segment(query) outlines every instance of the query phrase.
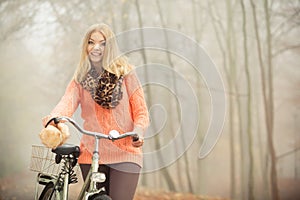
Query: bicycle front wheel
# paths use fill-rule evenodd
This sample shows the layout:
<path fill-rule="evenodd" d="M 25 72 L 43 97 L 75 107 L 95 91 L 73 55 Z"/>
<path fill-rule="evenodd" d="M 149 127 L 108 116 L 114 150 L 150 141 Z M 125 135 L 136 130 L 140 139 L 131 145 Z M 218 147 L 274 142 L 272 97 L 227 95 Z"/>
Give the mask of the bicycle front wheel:
<path fill-rule="evenodd" d="M 88 198 L 88 200 L 112 200 L 108 195 L 102 194 L 97 194 L 95 195 L 94 195 Z"/>
<path fill-rule="evenodd" d="M 56 198 L 55 190 L 54 188 L 54 184 L 52 183 L 48 183 L 44 188 L 39 198 L 39 200 L 55 200 Z"/>

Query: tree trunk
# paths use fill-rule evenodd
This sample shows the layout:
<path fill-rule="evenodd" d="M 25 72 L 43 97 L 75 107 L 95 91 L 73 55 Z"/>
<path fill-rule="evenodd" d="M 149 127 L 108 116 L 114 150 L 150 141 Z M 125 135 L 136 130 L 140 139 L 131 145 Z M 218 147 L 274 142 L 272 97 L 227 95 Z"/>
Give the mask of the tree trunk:
<path fill-rule="evenodd" d="M 175 183 L 174 182 L 171 176 L 166 168 L 163 168 L 162 170 L 161 168 L 161 172 L 166 181 L 168 188 L 172 191 L 176 191 Z M 138 0 L 135 0 L 135 3 L 138 16 L 139 24 L 139 28 L 142 28 L 142 18 L 140 9 L 139 2 Z M 147 65 L 147 59 L 146 54 L 144 49 L 142 49 L 141 51 L 142 53 L 142 57 L 145 65 L 146 63 Z M 160 149 L 161 148 L 160 141 L 158 137 L 155 137 L 155 139 L 156 145 L 155 143 L 156 149 Z M 147 89 L 146 92 L 149 96 L 149 100 L 151 101 L 152 96 L 151 91 L 151 89 Z M 159 153 L 158 154 L 158 158 L 159 158 L 161 163 L 164 163 L 162 155 Z M 144 38 L 142 30 L 141 33 L 141 39 L 142 44 L 144 44 Z M 146 68 L 145 79 L 147 83 L 148 81 L 146 80 L 149 80 L 147 76 L 147 66 Z M 155 128 L 155 119 L 152 123 L 152 124 Z M 151 102 L 150 103 L 150 105 L 152 105 Z M 141 45 L 143 46 L 145 45 Z"/>
<path fill-rule="evenodd" d="M 226 49 L 228 53 L 228 61 L 227 76 L 229 87 L 229 89 L 233 94 L 235 89 L 234 84 L 236 79 L 235 74 L 236 74 L 235 63 L 233 52 L 232 39 L 233 34 L 232 13 L 232 7 L 231 2 L 230 0 L 226 0 L 226 5 L 227 25 L 227 29 L 225 37 L 226 37 Z M 236 174 L 235 149 L 234 151 L 235 143 L 235 127 L 234 123 L 235 107 L 234 103 L 235 99 L 234 95 L 231 95 L 230 98 L 229 103 L 230 127 L 230 146 L 231 164 L 231 168 L 230 172 L 231 176 L 231 186 L 230 195 L 232 199 L 236 199 L 236 177 L 235 172 Z"/>
<path fill-rule="evenodd" d="M 267 121 L 268 144 L 270 153 L 271 161 L 271 185 L 272 199 L 276 200 L 280 200 L 277 180 L 276 159 L 276 155 L 273 140 L 274 115 L 273 86 L 273 74 L 272 53 L 272 37 L 270 27 L 271 26 L 270 22 L 270 18 L 268 0 L 264 0 L 264 7 L 266 22 L 266 26 L 267 30 L 266 34 L 267 44 L 267 52 L 268 74 L 268 81 L 269 81 L 267 90 L 268 92 L 268 101 L 266 105 L 268 113 L 266 121 Z"/>
<path fill-rule="evenodd" d="M 247 34 L 246 13 L 245 9 L 244 0 L 241 0 L 242 15 L 243 21 L 242 25 L 243 27 L 243 37 L 244 57 L 244 61 L 245 69 L 247 84 L 247 92 L 248 96 L 247 101 L 247 135 L 248 147 L 249 161 L 248 182 L 248 190 L 249 188 L 248 194 L 248 198 L 246 199 L 253 200 L 254 198 L 254 157 L 252 148 L 253 144 L 252 133 L 252 97 L 251 84 L 251 80 L 249 66 L 248 59 Z"/>
<path fill-rule="evenodd" d="M 200 13 L 198 7 L 201 7 L 200 3 L 196 0 L 192 0 L 192 5 L 191 3 L 192 9 L 193 22 L 194 32 L 194 36 L 196 40 L 197 43 L 201 43 L 200 42 L 202 38 L 203 32 L 204 29 L 198 27 L 204 27 L 204 21 L 201 14 L 200 18 L 199 15 L 201 12 Z M 202 171 L 203 171 L 202 167 L 205 166 L 203 160 L 199 159 L 197 159 L 196 176 L 194 176 L 194 186 L 197 186 L 193 188 L 195 189 L 198 194 L 202 194 L 201 193 L 206 184 L 205 179 L 203 179 L 202 175 Z M 204 113 L 200 111 L 203 109 L 202 104 L 202 92 L 199 88 L 196 92 L 196 95 L 198 99 L 200 113 L 198 114 L 200 120 L 201 116 L 202 118 Z M 203 141 L 203 137 L 201 133 L 202 127 L 202 123 L 199 123 L 199 126 L 197 134 L 197 138 L 196 143 L 197 141 L 197 146 L 201 146 L 201 145 Z M 202 88 L 201 81 L 200 77 L 198 75 L 197 78 L 196 87 L 201 88 Z M 197 59 L 198 58 L 196 61 L 196 66 L 198 66 L 200 60 L 198 54 L 199 56 L 198 48 L 196 53 L 195 51 L 195 55 Z"/>
<path fill-rule="evenodd" d="M 184 155 L 183 153 L 183 157 L 185 165 L 185 172 L 188 184 L 188 191 L 192 193 L 193 193 L 193 188 L 192 181 L 190 175 L 188 155 L 186 152 Z M 164 29 L 166 29 L 166 25 L 163 19 L 162 10 L 160 4 L 158 0 L 156 0 L 156 3 L 158 10 L 161 24 Z M 183 183 L 181 175 L 183 171 L 181 169 L 180 162 L 176 163 L 176 164 L 178 171 L 179 184 L 181 184 L 182 189 L 183 187 Z M 173 69 L 172 78 L 172 83 L 174 90 L 175 94 L 178 94 L 177 84 L 175 76 L 175 72 Z M 167 60 L 171 68 L 174 69 L 174 65 L 171 58 L 169 51 L 167 54 Z M 168 42 L 169 40 L 167 34 L 164 34 L 165 42 L 166 40 L 166 44 L 167 50 L 169 46 Z M 177 103 L 176 108 L 176 112 L 177 116 L 180 116 L 180 108 Z M 182 137 L 182 145 L 185 146 L 185 139 L 186 138 Z M 174 130 L 173 126 L 172 128 L 171 126 L 171 130 Z M 180 135 L 184 136 L 185 134 L 183 133 Z M 185 131 L 181 129 L 182 133 L 183 132 Z M 176 148 L 175 151 L 177 151 Z"/>
<path fill-rule="evenodd" d="M 259 151 L 261 166 L 261 172 L 263 175 L 267 175 L 269 173 L 268 160 L 269 155 L 268 151 L 268 147 L 264 145 L 263 139 L 262 137 L 263 133 L 261 125 L 261 114 L 259 106 L 256 106 L 256 113 L 257 115 L 255 116 L 256 120 L 257 128 L 257 135 L 259 146 Z M 270 191 L 269 177 L 267 176 L 260 176 L 262 177 L 262 181 L 265 187 L 265 189 L 266 190 L 262 191 L 264 196 L 263 197 L 262 199 L 269 199 L 269 189 Z"/>
<path fill-rule="evenodd" d="M 273 102 L 273 85 L 272 64 L 272 60 L 271 47 L 272 49 L 271 41 L 270 20 L 269 10 L 268 5 L 268 1 L 266 0 L 264 2 L 264 8 L 266 24 L 267 54 L 267 64 L 268 65 L 264 66 L 262 55 L 263 57 L 260 39 L 258 31 L 258 25 L 255 5 L 253 0 L 251 0 L 251 5 L 253 14 L 254 26 L 256 38 L 260 70 L 261 74 L 262 88 L 263 99 L 265 114 L 265 119 L 267 131 L 268 149 L 270 155 L 271 163 L 270 181 L 271 185 L 270 190 L 271 188 L 271 198 L 275 200 L 279 200 L 279 195 L 277 182 L 276 159 L 275 151 L 273 141 L 273 121 L 274 115 L 273 111 L 274 107 Z M 267 67 L 268 74 L 265 73 L 265 67 Z M 267 78 L 268 82 L 265 82 Z"/>
<path fill-rule="evenodd" d="M 213 7 L 210 2 L 209 4 L 209 9 L 210 15 L 212 18 L 214 31 L 216 35 L 217 41 L 220 49 L 222 53 L 223 61 L 223 65 L 224 71 L 226 75 L 226 81 L 228 85 L 230 93 L 231 92 L 232 93 L 234 89 L 233 85 L 232 74 L 228 68 L 228 66 L 232 67 L 231 64 L 233 63 L 232 60 L 231 51 L 230 36 L 230 31 L 225 32 L 225 29 L 219 19 L 215 19 L 217 18 L 213 12 Z M 235 180 L 236 182 L 235 169 L 236 171 L 235 164 L 235 153 L 234 148 L 235 144 L 234 129 L 234 123 L 233 125 L 234 119 L 234 99 L 231 94 L 229 97 L 229 110 L 228 108 L 229 116 L 229 134 L 230 168 L 230 197 L 231 199 L 235 199 L 236 195 L 236 185 Z M 229 11 L 230 6 L 228 1 L 226 2 L 227 8 L 227 13 L 229 18 L 227 22 L 229 26 L 230 25 L 229 21 L 231 17 L 230 14 L 231 11 Z M 223 45 L 222 40 L 222 36 L 224 36 L 225 42 L 226 44 Z M 226 54 L 229 53 L 229 56 Z"/>

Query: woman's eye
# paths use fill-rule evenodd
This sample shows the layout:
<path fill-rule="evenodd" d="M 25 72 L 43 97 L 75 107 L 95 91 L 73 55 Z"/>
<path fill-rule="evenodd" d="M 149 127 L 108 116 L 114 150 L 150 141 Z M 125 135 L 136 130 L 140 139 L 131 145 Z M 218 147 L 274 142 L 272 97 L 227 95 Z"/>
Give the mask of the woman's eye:
<path fill-rule="evenodd" d="M 88 41 L 88 44 L 94 44 L 94 42 L 92 41 Z"/>
<path fill-rule="evenodd" d="M 106 46 L 106 42 L 102 42 L 104 43 L 101 43 L 101 46 Z"/>

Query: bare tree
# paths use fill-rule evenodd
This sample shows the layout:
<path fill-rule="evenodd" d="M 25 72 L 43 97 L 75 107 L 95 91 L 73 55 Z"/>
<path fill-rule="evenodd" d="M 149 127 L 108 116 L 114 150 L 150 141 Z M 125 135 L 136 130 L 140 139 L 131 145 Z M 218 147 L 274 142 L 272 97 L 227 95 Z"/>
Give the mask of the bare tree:
<path fill-rule="evenodd" d="M 251 4 L 253 15 L 255 33 L 256 37 L 257 47 L 257 51 L 259 59 L 259 63 L 261 75 L 263 98 L 265 114 L 265 120 L 267 129 L 268 147 L 271 162 L 271 166 L 270 178 L 272 199 L 279 200 L 279 194 L 277 181 L 276 160 L 276 155 L 274 147 L 273 138 L 274 115 L 273 108 L 274 110 L 273 95 L 273 87 L 272 56 L 271 49 L 272 49 L 270 23 L 269 5 L 267 0 L 264 1 L 264 7 L 266 27 L 266 40 L 267 45 L 266 49 L 267 59 L 267 65 L 264 65 L 262 47 L 258 26 L 258 22 L 256 12 L 256 6 L 253 0 L 251 0 Z"/>
<path fill-rule="evenodd" d="M 232 45 L 231 41 L 232 33 L 232 14 L 230 2 L 226 0 L 226 5 L 227 11 L 226 9 L 227 17 L 227 31 L 221 20 L 221 18 L 213 8 L 213 4 L 209 3 L 209 11 L 213 21 L 213 25 L 219 47 L 222 53 L 223 61 L 223 67 L 226 75 L 226 79 L 229 89 L 230 93 L 235 93 L 234 90 L 234 77 L 233 79 L 234 73 L 233 69 L 234 62 L 232 54 Z M 235 200 L 236 192 L 236 169 L 235 152 L 234 148 L 235 144 L 234 118 L 235 109 L 234 102 L 234 98 L 231 94 L 229 97 L 229 131 L 230 137 L 229 135 L 230 161 L 230 197 Z"/>
<path fill-rule="evenodd" d="M 252 147 L 253 149 L 252 128 L 252 100 L 251 81 L 250 72 L 249 68 L 248 55 L 247 25 L 247 21 L 244 0 L 241 0 L 240 3 L 241 3 L 242 13 L 242 23 L 243 37 L 244 57 L 244 61 L 245 69 L 247 84 L 247 95 L 248 93 L 247 100 L 247 135 L 248 147 L 249 163 L 248 182 L 248 186 L 249 190 L 247 199 L 252 200 L 254 199 L 254 157 Z"/>
<path fill-rule="evenodd" d="M 174 182 L 170 174 L 166 168 L 163 168 L 161 172 L 165 179 L 168 186 L 171 191 L 176 191 L 176 187 Z M 143 26 L 142 16 L 141 14 L 140 5 L 138 0 L 135 0 L 136 11 L 137 11 L 138 16 L 139 28 L 142 28 Z M 160 149 L 161 147 L 160 141 L 158 137 L 156 137 L 155 140 L 156 149 Z M 147 63 L 147 59 L 145 51 L 145 49 L 142 49 L 141 53 L 142 53 L 143 62 L 146 63 Z M 151 93 L 151 89 L 149 89 L 145 91 L 149 96 L 150 100 L 153 96 Z M 141 35 L 141 40 L 142 44 L 144 44 L 144 38 L 142 30 L 140 33 Z M 158 158 L 160 158 L 160 162 L 162 163 L 164 162 L 163 159 L 162 155 L 159 153 Z M 147 75 L 148 77 L 147 69 L 147 67 L 145 70 L 146 82 L 148 82 L 147 79 L 148 81 Z M 141 45 L 144 46 L 146 46 L 145 45 Z M 154 124 L 153 126 L 155 126 Z M 151 100 L 150 101 L 151 103 Z"/>
<path fill-rule="evenodd" d="M 185 174 L 187 179 L 188 185 L 188 190 L 189 192 L 193 192 L 193 187 L 191 178 L 189 164 L 190 166 L 189 161 L 187 153 L 186 152 L 183 156 L 185 167 Z M 156 0 L 156 4 L 158 8 L 160 19 L 161 24 L 164 29 L 166 28 L 166 25 L 163 18 L 162 10 L 160 4 L 158 0 Z M 175 72 L 173 69 L 172 74 L 172 84 L 174 88 L 174 92 L 177 94 L 178 93 L 177 84 L 175 76 Z M 179 184 L 182 184 L 183 183 L 181 175 L 183 174 L 180 166 L 180 162 L 178 162 L 177 164 L 176 162 L 179 178 Z M 167 60 L 171 68 L 175 69 L 173 68 L 175 67 L 172 61 L 170 53 L 168 51 L 167 56 Z M 166 46 L 168 50 L 169 45 L 168 44 L 169 38 L 165 31 L 164 37 L 166 42 Z M 177 104 L 175 109 L 176 111 L 177 116 L 180 116 L 180 108 L 178 104 Z M 181 140 L 183 144 L 181 145 L 184 146 L 186 142 L 184 137 L 182 137 Z M 171 126 L 171 132 L 175 133 L 174 128 L 175 127 Z M 184 130 L 180 130 L 183 132 L 184 132 Z M 184 133 L 180 135 L 185 135 Z M 174 126 L 176 124 L 175 122 Z M 177 151 L 177 149 L 174 150 Z"/>
<path fill-rule="evenodd" d="M 23 0 L 21 1 L 9 1 L 5 0 L 0 2 L 0 19 L 1 17 L 0 23 L 1 29 L 0 34 L 0 38 L 2 42 L 6 40 L 11 36 L 17 33 L 22 30 L 29 30 L 31 29 L 33 24 L 33 20 L 36 15 L 37 10 L 39 4 L 34 3 Z M 12 15 L 9 13 L 18 13 L 18 15 Z M 21 10 L 26 10 L 29 12 L 24 12 Z"/>

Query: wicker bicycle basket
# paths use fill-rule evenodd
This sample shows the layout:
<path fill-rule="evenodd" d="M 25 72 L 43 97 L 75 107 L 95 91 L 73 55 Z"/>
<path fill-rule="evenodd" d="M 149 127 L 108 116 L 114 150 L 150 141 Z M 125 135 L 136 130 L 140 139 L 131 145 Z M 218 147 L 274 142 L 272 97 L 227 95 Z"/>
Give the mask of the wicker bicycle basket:
<path fill-rule="evenodd" d="M 58 164 L 55 163 L 55 154 L 50 150 L 53 150 L 44 146 L 38 145 L 32 145 L 32 149 L 30 166 L 30 170 L 36 172 L 40 172 L 50 174 L 58 174 L 59 170 L 61 169 L 62 163 Z"/>

